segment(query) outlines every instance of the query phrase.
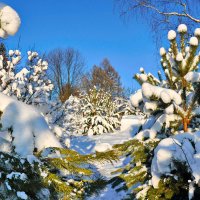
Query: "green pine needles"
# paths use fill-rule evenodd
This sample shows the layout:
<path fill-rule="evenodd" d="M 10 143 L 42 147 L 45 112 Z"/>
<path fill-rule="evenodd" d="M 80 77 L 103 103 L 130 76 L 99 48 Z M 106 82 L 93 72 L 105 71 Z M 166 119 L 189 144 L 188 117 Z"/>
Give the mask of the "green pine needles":
<path fill-rule="evenodd" d="M 1 172 L 0 197 L 2 199 L 20 199 L 18 195 L 22 193 L 29 199 L 39 199 L 37 200 L 46 199 L 85 199 L 85 197 L 97 192 L 105 186 L 107 182 L 94 168 L 92 162 L 112 162 L 117 160 L 117 155 L 112 151 L 105 153 L 99 153 L 88 155 L 81 155 L 74 151 L 73 150 L 56 148 L 48 148 L 34 156 L 29 156 L 26 158 L 21 158 L 5 153 L 0 152 L 0 158 L 1 156 L 0 165 Z M 93 187 L 97 185 L 100 187 Z"/>

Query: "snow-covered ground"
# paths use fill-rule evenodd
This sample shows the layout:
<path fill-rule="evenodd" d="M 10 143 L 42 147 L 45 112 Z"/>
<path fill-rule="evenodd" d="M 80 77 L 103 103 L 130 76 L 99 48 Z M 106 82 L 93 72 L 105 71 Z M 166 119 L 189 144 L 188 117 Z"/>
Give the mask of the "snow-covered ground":
<path fill-rule="evenodd" d="M 99 145 L 101 145 L 103 149 L 105 143 L 106 147 L 108 143 L 112 146 L 115 144 L 121 144 L 133 138 L 138 131 L 140 127 L 144 122 L 144 121 L 141 116 L 124 116 L 121 123 L 121 130 L 113 133 L 108 133 L 100 135 L 92 136 L 82 136 L 72 137 L 70 142 L 71 144 L 71 149 L 75 150 L 81 154 L 89 154 L 95 152 L 95 148 Z"/>
<path fill-rule="evenodd" d="M 106 150 L 106 148 L 109 144 L 111 147 L 115 144 L 121 144 L 133 138 L 138 131 L 140 127 L 144 122 L 144 119 L 140 116 L 124 116 L 122 120 L 121 129 L 120 131 L 116 131 L 115 133 L 109 133 L 101 135 L 93 136 L 79 136 L 71 138 L 71 146 L 70 148 L 77 151 L 82 154 L 89 154 L 95 152 L 95 149 L 100 149 L 101 146 L 101 148 Z M 110 163 L 94 164 L 98 171 L 107 180 L 115 176 L 110 173 L 120 168 L 126 164 L 126 159 L 125 161 L 123 157 L 119 161 L 112 164 Z M 105 189 L 101 191 L 101 193 L 88 198 L 88 200 L 111 200 L 109 199 L 121 200 L 125 196 L 125 192 L 124 191 L 120 192 L 116 192 L 111 186 L 112 185 L 108 185 Z"/>

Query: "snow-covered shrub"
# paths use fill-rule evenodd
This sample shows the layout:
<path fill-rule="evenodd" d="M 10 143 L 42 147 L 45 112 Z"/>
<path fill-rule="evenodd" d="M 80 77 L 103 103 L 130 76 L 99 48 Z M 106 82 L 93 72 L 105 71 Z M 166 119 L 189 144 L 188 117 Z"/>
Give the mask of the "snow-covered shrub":
<path fill-rule="evenodd" d="M 168 38 L 170 42 L 170 47 L 168 51 L 163 48 L 160 49 L 161 61 L 163 73 L 158 73 L 158 79 L 151 74 L 147 74 L 144 69 L 140 69 L 141 74 L 136 74 L 135 77 L 143 87 L 131 96 L 132 105 L 146 113 L 148 117 L 145 123 L 143 124 L 133 140 L 117 146 L 113 148 L 131 161 L 122 168 L 122 173 L 114 179 L 114 186 L 118 185 L 117 190 L 126 188 L 127 194 L 130 198 L 143 199 L 198 199 L 200 189 L 199 185 L 200 181 L 199 160 L 199 146 L 200 136 L 199 132 L 194 132 L 200 128 L 195 126 L 199 120 L 199 94 L 200 90 L 198 66 L 200 60 L 200 56 L 197 52 L 198 46 L 200 39 L 200 34 L 199 29 L 196 29 L 194 37 L 189 38 L 189 43 L 185 41 L 187 37 L 186 32 L 179 28 L 180 41 L 176 36 L 176 31 L 169 31 Z M 165 74 L 165 80 L 163 77 Z"/>
<path fill-rule="evenodd" d="M 80 103 L 80 99 L 74 96 L 70 96 L 69 99 L 62 103 L 59 101 L 53 101 L 49 102 L 49 107 L 47 110 L 46 115 L 48 123 L 52 126 L 52 129 L 55 125 L 60 127 L 62 131 L 62 135 L 59 136 L 68 136 L 75 135 L 77 134 L 79 129 L 80 113 L 80 107 L 81 107 Z M 56 129 L 55 132 L 57 132 Z M 59 135 L 59 133 L 56 134 Z"/>
<path fill-rule="evenodd" d="M 117 106 L 116 111 L 120 116 L 132 115 L 136 115 L 139 116 L 137 115 L 145 116 L 145 112 L 144 114 L 139 108 L 135 107 L 131 100 L 131 99 L 133 95 L 132 96 L 131 94 L 130 99 L 128 99 L 121 97 L 117 97 L 115 98 L 115 102 Z"/>
<path fill-rule="evenodd" d="M 109 132 L 112 132 L 119 127 L 120 123 L 120 117 L 118 112 L 117 111 L 117 103 L 113 100 L 111 95 L 101 89 L 97 89 L 95 86 L 94 88 L 90 90 L 88 94 L 84 95 L 81 99 L 81 103 L 80 112 L 82 117 L 80 123 L 80 128 L 79 133 L 89 135 L 97 135 Z"/>
<path fill-rule="evenodd" d="M 0 63 L 0 91 L 7 95 L 12 96 L 16 96 L 18 100 L 25 102 L 26 104 L 39 105 L 45 105 L 47 102 L 53 88 L 53 84 L 51 82 L 47 77 L 46 72 L 48 68 L 48 63 L 40 58 L 39 57 L 37 52 L 28 51 L 28 59 L 27 63 L 25 67 L 20 66 L 21 60 L 22 58 L 20 50 L 10 50 L 7 56 L 5 48 L 2 44 L 1 48 Z"/>

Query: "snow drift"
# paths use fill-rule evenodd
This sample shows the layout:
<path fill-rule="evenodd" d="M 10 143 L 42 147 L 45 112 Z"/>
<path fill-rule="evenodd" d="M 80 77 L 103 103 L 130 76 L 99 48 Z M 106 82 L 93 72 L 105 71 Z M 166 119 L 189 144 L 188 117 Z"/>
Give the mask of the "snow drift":
<path fill-rule="evenodd" d="M 56 137 L 50 130 L 45 120 L 41 114 L 33 107 L 25 104 L 16 100 L 12 97 L 9 97 L 1 93 L 0 94 L 0 109 L 3 113 L 1 117 L 0 123 L 2 124 L 2 131 L 6 131 L 11 128 L 12 130 L 10 140 L 10 144 L 14 145 L 14 150 L 18 155 L 24 156 L 32 154 L 35 148 L 39 151 L 47 147 L 61 147 L 61 146 Z M 1 137 L 1 141 L 4 141 L 3 137 Z M 8 137 L 6 134 L 6 140 Z"/>

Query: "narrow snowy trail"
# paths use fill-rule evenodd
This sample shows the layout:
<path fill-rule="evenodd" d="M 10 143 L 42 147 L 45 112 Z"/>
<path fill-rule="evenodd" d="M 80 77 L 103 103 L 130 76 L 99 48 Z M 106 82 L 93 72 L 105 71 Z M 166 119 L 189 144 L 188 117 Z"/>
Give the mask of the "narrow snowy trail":
<path fill-rule="evenodd" d="M 116 192 L 112 187 L 110 183 L 106 188 L 101 191 L 100 194 L 94 195 L 91 197 L 87 198 L 87 200 L 109 200 L 113 199 L 118 200 L 122 200 L 124 195 L 125 195 L 125 192 L 123 190 L 120 194 L 120 192 Z M 116 175 L 112 175 L 112 172 L 116 170 L 124 165 L 124 157 L 117 162 L 112 163 L 114 164 L 109 163 L 105 163 L 100 165 L 101 164 L 96 164 L 94 165 L 98 168 L 97 169 L 101 174 L 104 178 L 108 180 L 115 176 Z"/>
<path fill-rule="evenodd" d="M 93 136 L 79 136 L 71 138 L 71 146 L 70 148 L 77 151 L 82 154 L 89 154 L 95 152 L 95 147 L 99 145 L 103 146 L 103 144 L 109 144 L 112 146 L 115 144 L 121 144 L 133 138 L 138 131 L 140 127 L 144 122 L 140 117 L 131 116 L 127 116 L 129 117 L 125 117 L 122 121 L 121 130 L 114 133 L 109 133 L 101 135 Z M 118 162 L 110 163 L 94 163 L 95 166 L 98 171 L 104 178 L 108 180 L 112 178 L 113 177 L 112 172 L 115 171 L 123 166 L 126 161 L 122 157 Z M 120 193 L 116 192 L 111 186 L 112 185 L 108 185 L 105 189 L 101 191 L 101 193 L 96 196 L 95 195 L 87 199 L 90 200 L 108 200 L 112 199 L 119 200 L 123 199 L 124 195 L 125 195 L 124 191 Z"/>

